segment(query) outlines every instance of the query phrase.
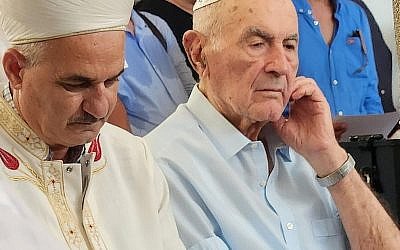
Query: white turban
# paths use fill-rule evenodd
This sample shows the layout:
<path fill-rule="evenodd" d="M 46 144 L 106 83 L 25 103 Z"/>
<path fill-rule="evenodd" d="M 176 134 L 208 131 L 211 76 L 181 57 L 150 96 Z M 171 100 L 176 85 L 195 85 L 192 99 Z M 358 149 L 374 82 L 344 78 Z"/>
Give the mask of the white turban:
<path fill-rule="evenodd" d="M 193 11 L 195 11 L 206 6 L 217 2 L 221 0 L 197 0 L 194 5 L 193 7 Z"/>
<path fill-rule="evenodd" d="M 0 21 L 6 37 L 11 44 L 21 44 L 41 41 L 68 36 L 91 33 L 102 31 L 123 30 L 128 23 L 134 0 L 0 0 Z"/>

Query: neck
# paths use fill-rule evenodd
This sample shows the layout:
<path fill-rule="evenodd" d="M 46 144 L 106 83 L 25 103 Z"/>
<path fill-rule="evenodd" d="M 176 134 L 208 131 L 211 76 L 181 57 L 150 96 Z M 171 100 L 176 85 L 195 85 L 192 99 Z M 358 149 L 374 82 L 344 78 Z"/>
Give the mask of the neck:
<path fill-rule="evenodd" d="M 82 154 L 84 150 L 84 145 L 80 145 L 71 147 L 59 146 L 54 146 L 50 147 L 50 151 L 49 160 L 61 160 L 65 163 L 75 163 L 78 161 Z"/>
<path fill-rule="evenodd" d="M 315 4 L 323 4 L 330 5 L 332 4 L 332 0 L 308 0 L 309 4 L 312 6 Z"/>
<path fill-rule="evenodd" d="M 64 159 L 68 152 L 68 148 L 62 147 L 63 148 L 55 147 L 50 147 L 50 151 L 51 157 L 49 157 L 53 160 L 64 160 Z"/>
<path fill-rule="evenodd" d="M 192 15 L 193 15 L 193 2 L 191 2 L 183 0 L 166 0 L 169 2 L 175 5 L 184 11 Z"/>
<path fill-rule="evenodd" d="M 66 158 L 69 148 L 64 146 L 50 146 L 50 156 L 51 160 L 64 160 Z"/>
<path fill-rule="evenodd" d="M 236 128 L 241 131 L 241 133 L 251 140 L 252 141 L 257 141 L 261 130 L 266 123 L 267 122 L 258 122 L 246 123 L 242 121 L 242 123 L 237 125 L 233 124 Z"/>

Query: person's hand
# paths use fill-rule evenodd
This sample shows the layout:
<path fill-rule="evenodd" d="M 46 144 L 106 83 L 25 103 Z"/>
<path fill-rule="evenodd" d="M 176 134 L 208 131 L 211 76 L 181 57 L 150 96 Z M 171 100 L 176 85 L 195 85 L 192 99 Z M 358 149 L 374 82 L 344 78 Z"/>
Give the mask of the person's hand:
<path fill-rule="evenodd" d="M 289 116 L 286 120 L 284 117 L 273 123 L 276 130 L 284 142 L 290 146 L 308 160 L 320 177 L 324 176 L 329 174 L 338 168 L 347 158 L 345 151 L 341 148 L 336 140 L 331 116 L 329 106 L 323 94 L 313 79 L 302 77 L 297 77 L 292 84 L 292 89 Z"/>
<path fill-rule="evenodd" d="M 336 139 L 338 141 L 340 140 L 342 135 L 346 132 L 348 127 L 347 123 L 343 122 L 335 121 L 333 121 L 333 126 Z"/>

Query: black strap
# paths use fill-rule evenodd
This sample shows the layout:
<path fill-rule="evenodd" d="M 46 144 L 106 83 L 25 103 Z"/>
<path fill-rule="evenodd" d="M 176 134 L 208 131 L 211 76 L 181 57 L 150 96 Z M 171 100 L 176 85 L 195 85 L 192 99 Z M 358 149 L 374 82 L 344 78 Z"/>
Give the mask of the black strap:
<path fill-rule="evenodd" d="M 160 42 L 163 47 L 164 47 L 165 51 L 167 51 L 167 43 L 165 39 L 159 30 L 145 15 L 138 11 L 137 12 L 137 13 L 144 21 L 152 32 Z"/>

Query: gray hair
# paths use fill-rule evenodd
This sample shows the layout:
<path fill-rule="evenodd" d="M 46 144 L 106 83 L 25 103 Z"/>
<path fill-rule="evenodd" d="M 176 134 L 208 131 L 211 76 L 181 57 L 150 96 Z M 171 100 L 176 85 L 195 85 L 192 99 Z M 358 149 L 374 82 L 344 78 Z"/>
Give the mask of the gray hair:
<path fill-rule="evenodd" d="M 38 65 L 40 61 L 40 57 L 43 51 L 47 44 L 47 43 L 48 42 L 45 41 L 41 42 L 36 42 L 18 45 L 14 45 L 11 47 L 15 49 L 19 52 L 26 58 L 26 66 L 29 67 L 33 67 Z"/>
<path fill-rule="evenodd" d="M 215 50 L 219 50 L 219 42 L 221 38 L 222 30 L 222 26 L 223 24 L 221 20 L 222 18 L 221 11 L 224 1 L 220 1 L 207 6 L 206 6 L 194 11 L 193 16 L 193 29 L 200 32 L 205 35 L 209 37 L 209 41 L 211 42 L 211 48 Z"/>

